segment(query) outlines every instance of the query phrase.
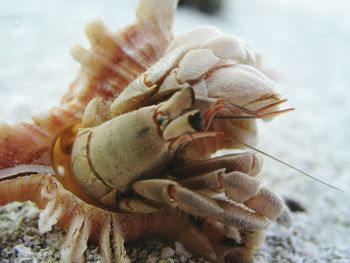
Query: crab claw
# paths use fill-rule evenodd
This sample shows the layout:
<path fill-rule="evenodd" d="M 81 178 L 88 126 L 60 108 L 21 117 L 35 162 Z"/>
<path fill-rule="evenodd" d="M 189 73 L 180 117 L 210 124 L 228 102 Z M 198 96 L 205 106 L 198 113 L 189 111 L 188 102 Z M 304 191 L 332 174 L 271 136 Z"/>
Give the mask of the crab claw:
<path fill-rule="evenodd" d="M 207 131 L 220 132 L 224 135 L 213 138 L 205 138 L 196 141 L 182 150 L 181 157 L 186 158 L 204 158 L 220 149 L 231 148 L 242 148 L 241 142 L 251 145 L 256 145 L 256 123 L 255 119 L 265 119 L 273 117 L 291 110 L 292 108 L 282 110 L 278 110 L 279 105 L 287 101 L 282 99 L 273 82 L 261 72 L 257 69 L 250 65 L 234 64 L 213 69 L 203 80 L 195 86 L 196 97 L 206 97 L 210 100 L 216 99 L 216 102 L 212 103 L 211 110 L 216 114 L 210 114 L 210 118 L 206 115 L 206 119 L 209 119 Z"/>
<path fill-rule="evenodd" d="M 262 106 L 268 104 L 272 101 L 280 100 L 281 97 L 272 81 L 257 69 L 249 65 L 238 64 L 228 67 L 223 67 L 213 72 L 206 81 L 209 97 L 220 97 L 235 105 L 244 106 L 248 105 L 251 110 Z"/>
<path fill-rule="evenodd" d="M 157 116 L 156 118 L 160 121 L 162 126 L 165 122 L 163 121 L 169 121 L 174 119 L 178 117 L 184 112 L 188 110 L 193 106 L 195 98 L 195 96 L 194 92 L 192 88 L 185 88 L 179 92 L 175 93 L 171 98 L 162 104 L 160 106 L 157 111 Z"/>
<path fill-rule="evenodd" d="M 168 148 L 170 151 L 190 141 L 200 138 L 213 136 L 217 136 L 219 133 L 208 132 L 204 131 L 207 127 L 208 118 L 212 118 L 213 114 L 218 111 L 212 108 L 211 106 L 205 115 L 198 109 L 190 109 L 193 107 L 195 100 L 195 94 L 192 88 L 187 87 L 176 93 L 168 100 L 162 104 L 161 104 L 156 113 L 155 119 L 159 126 L 159 130 L 161 133 L 164 140 L 170 141 L 170 144 Z"/>
<path fill-rule="evenodd" d="M 116 188 L 121 192 L 126 191 L 129 183 L 142 176 L 152 175 L 164 167 L 179 148 L 196 139 L 211 136 L 217 136 L 218 132 L 206 132 L 206 126 L 205 117 L 200 110 L 194 107 L 195 95 L 192 88 L 185 88 L 173 94 L 168 100 L 159 104 L 141 108 L 118 116 L 98 126 L 79 130 L 72 149 L 72 166 L 73 172 L 83 190 L 95 201 L 112 208 L 116 205 L 114 196 Z M 112 163 L 117 165 L 109 165 Z"/>

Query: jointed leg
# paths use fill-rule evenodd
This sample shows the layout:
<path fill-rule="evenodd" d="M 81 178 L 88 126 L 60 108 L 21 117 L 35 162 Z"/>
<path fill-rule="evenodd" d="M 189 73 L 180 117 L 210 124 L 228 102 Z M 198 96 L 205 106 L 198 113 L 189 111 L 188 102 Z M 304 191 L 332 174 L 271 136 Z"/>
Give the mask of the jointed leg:
<path fill-rule="evenodd" d="M 265 217 L 248 210 L 233 203 L 226 201 L 215 200 L 204 195 L 197 193 L 182 186 L 174 181 L 165 179 L 152 179 L 135 182 L 133 186 L 134 191 L 143 197 L 148 199 L 161 205 L 167 205 L 171 207 L 180 209 L 180 210 L 197 217 L 209 218 L 229 225 L 237 225 L 243 228 L 257 230 L 266 228 L 269 222 Z"/>

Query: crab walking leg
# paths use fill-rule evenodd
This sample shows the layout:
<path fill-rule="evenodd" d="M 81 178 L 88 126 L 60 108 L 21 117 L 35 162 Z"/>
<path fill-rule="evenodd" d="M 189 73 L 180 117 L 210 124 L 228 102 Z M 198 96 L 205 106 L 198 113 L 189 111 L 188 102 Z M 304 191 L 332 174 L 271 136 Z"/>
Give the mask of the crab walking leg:
<path fill-rule="evenodd" d="M 203 224 L 197 224 L 197 228 L 187 224 L 189 222 L 184 221 L 181 213 L 170 213 L 171 217 L 174 221 L 169 221 L 169 218 L 162 219 L 157 229 L 169 234 L 166 236 L 158 234 L 166 240 L 181 241 L 186 248 L 198 255 L 200 255 L 212 260 L 220 260 L 235 259 L 234 263 L 243 258 L 247 260 L 243 262 L 249 262 L 247 259 L 251 258 L 252 252 L 260 244 L 264 237 L 262 230 L 252 231 L 246 230 L 240 227 L 240 226 L 228 225 L 210 219 L 204 220 Z M 142 203 L 135 198 L 132 200 L 128 200 L 128 210 L 133 209 L 131 212 L 136 213 L 142 213 L 150 206 L 143 202 Z M 208 247 L 207 243 L 208 239 L 210 242 L 210 246 Z M 159 214 L 164 214 L 164 209 Z M 177 224 L 182 227 L 176 227 Z M 203 232 L 205 236 L 203 241 Z"/>
<path fill-rule="evenodd" d="M 202 94 L 214 98 L 224 98 L 233 103 L 241 106 L 258 99 L 262 97 L 268 97 L 278 100 L 279 96 L 273 82 L 257 69 L 250 65 L 244 64 L 239 64 L 224 57 L 217 56 L 217 52 L 209 48 L 205 48 L 189 49 L 188 46 L 181 46 L 171 52 L 148 70 L 145 74 L 145 80 L 151 79 L 156 71 L 158 78 L 153 81 L 147 81 L 152 85 L 162 81 L 159 85 L 159 92 L 172 90 L 176 88 L 180 89 L 190 85 L 195 86 L 198 93 L 200 89 Z M 158 75 L 161 70 L 164 80 Z M 168 65 L 164 71 L 164 64 Z M 222 97 L 223 92 L 228 94 Z M 170 67 L 170 61 L 174 64 Z M 230 80 L 221 79 L 225 77 Z M 221 73 L 213 74 L 218 71 Z M 158 69 L 158 71 L 152 69 L 154 68 Z M 248 77 L 248 80 L 243 79 Z"/>
<path fill-rule="evenodd" d="M 254 253 L 261 245 L 264 240 L 265 236 L 265 232 L 263 231 L 257 231 L 253 232 L 247 232 L 243 233 L 242 238 L 244 241 L 243 246 L 241 246 L 229 249 L 227 253 L 223 256 L 226 262 L 236 262 L 253 263 L 254 261 Z M 220 254 L 220 251 L 216 252 Z"/>
<path fill-rule="evenodd" d="M 264 229 L 268 226 L 269 222 L 265 217 L 256 214 L 230 203 L 223 201 L 214 201 L 213 199 L 190 190 L 171 180 L 161 179 L 151 179 L 149 180 L 137 181 L 132 186 L 135 192 L 144 197 L 152 201 L 167 205 L 174 208 L 179 208 L 180 210 L 192 215 L 201 217 L 210 218 L 229 225 L 239 225 L 240 227 L 255 230 Z"/>
<path fill-rule="evenodd" d="M 181 213 L 175 215 L 170 211 L 163 210 L 159 213 L 147 214 L 120 214 L 107 211 L 90 205 L 77 198 L 71 193 L 65 190 L 55 178 L 49 175 L 41 174 L 34 174 L 0 182 L 0 206 L 15 201 L 33 201 L 42 210 L 39 217 L 39 230 L 43 233 L 51 230 L 53 225 L 57 224 L 66 230 L 66 239 L 62 247 L 62 258 L 63 262 L 84 262 L 84 254 L 89 240 L 95 241 L 99 245 L 103 263 L 113 262 L 124 263 L 130 262 L 124 247 L 124 242 L 133 240 L 148 236 L 158 236 L 171 242 L 178 241 L 182 242 L 186 247 L 198 255 L 203 256 L 211 260 L 216 260 L 216 255 L 211 244 L 205 234 L 192 225 L 185 214 Z"/>
<path fill-rule="evenodd" d="M 195 254 L 206 258 L 213 261 L 221 257 L 221 255 L 215 253 L 213 246 L 209 241 L 208 237 L 195 225 L 192 222 L 187 214 L 178 211 L 177 213 L 167 208 L 163 208 L 157 213 L 150 214 L 146 215 L 142 214 L 132 214 L 123 217 L 127 224 L 134 226 L 129 231 L 125 231 L 126 235 L 125 238 L 131 241 L 141 237 L 150 236 L 156 236 L 171 243 L 178 241 L 182 243 L 186 248 Z M 142 219 L 144 224 L 139 224 L 140 219 Z"/>
<path fill-rule="evenodd" d="M 260 214 L 265 216 L 271 220 L 276 221 L 282 225 L 288 228 L 291 226 L 291 218 L 289 214 L 289 210 L 284 203 L 283 199 L 276 193 L 264 187 L 261 187 L 256 195 L 244 202 L 245 205 Z"/>
<path fill-rule="evenodd" d="M 229 154 L 225 155 L 204 160 L 176 160 L 170 165 L 170 169 L 169 173 L 175 176 L 181 180 L 196 175 L 198 175 L 217 170 L 224 169 L 226 173 L 236 171 L 244 173 L 254 177 L 257 176 L 263 165 L 262 159 L 258 153 L 252 152 L 242 152 L 244 153 Z"/>
<path fill-rule="evenodd" d="M 145 201 L 138 198 L 128 197 L 130 198 L 123 198 L 118 202 L 117 207 L 118 207 L 122 210 L 129 213 L 141 213 L 145 214 L 158 212 L 160 208 L 160 206 L 155 205 L 148 203 Z"/>
<path fill-rule="evenodd" d="M 193 161 L 180 166 L 182 167 L 169 172 L 173 175 L 180 179 L 177 181 L 182 185 L 192 190 L 211 196 L 221 192 L 225 193 L 227 197 L 236 202 L 241 203 L 247 200 L 257 194 L 259 189 L 260 181 L 256 176 L 260 170 L 262 161 L 260 157 L 254 153 L 250 152 L 234 154 L 217 157 L 207 160 Z M 179 164 L 174 163 L 178 167 Z"/>
<path fill-rule="evenodd" d="M 168 49 L 168 54 L 151 68 L 159 69 L 146 71 L 147 79 L 154 72 L 159 72 L 167 64 L 167 71 L 163 71 L 164 80 L 160 84 L 159 91 L 173 89 L 174 87 L 181 88 L 185 85 L 192 85 L 196 91 L 203 95 L 216 98 L 220 97 L 225 99 L 234 104 L 242 106 L 249 103 L 253 104 L 262 103 L 261 99 L 270 98 L 265 103 L 273 102 L 281 98 L 273 82 L 255 67 L 257 61 L 249 48 L 245 48 L 241 41 L 233 37 L 223 36 L 210 27 L 200 27 L 182 35 L 175 39 Z M 170 61 L 169 58 L 173 58 L 170 63 L 164 63 L 164 61 Z M 193 35 L 201 35 L 197 39 Z M 173 70 L 170 68 L 171 62 Z"/>
<path fill-rule="evenodd" d="M 244 173 L 236 171 L 228 173 L 225 173 L 224 169 L 220 169 L 215 171 L 193 177 L 179 181 L 180 184 L 192 190 L 203 193 L 205 194 L 208 190 L 217 193 L 224 192 L 227 197 L 232 200 L 236 202 L 241 203 L 246 201 L 258 193 L 260 183 L 257 179 L 250 176 Z M 213 195 L 209 193 L 210 196 Z"/>
<path fill-rule="evenodd" d="M 214 201 L 204 196 L 195 193 L 187 189 L 182 187 L 177 183 L 171 180 L 161 179 L 152 179 L 148 180 L 139 181 L 135 182 L 132 187 L 137 193 L 146 198 L 156 202 L 164 203 L 172 207 L 178 207 L 185 212 L 199 216 L 208 216 L 212 214 L 218 214 L 224 212 Z M 183 202 L 181 201 L 187 197 L 189 197 L 187 202 Z"/>
<path fill-rule="evenodd" d="M 204 82 L 205 87 L 207 80 L 212 84 L 219 80 L 211 78 L 211 73 L 223 67 L 230 67 L 242 63 L 256 65 L 253 53 L 247 48 L 237 39 L 233 37 L 223 36 L 217 29 L 210 27 L 201 27 L 182 35 L 174 40 L 167 53 L 167 54 L 131 83 L 127 87 L 115 100 L 112 104 L 110 110 L 111 118 L 127 112 L 135 110 L 145 105 L 149 105 L 155 100 L 166 97 L 180 89 L 191 86 L 195 86 L 199 87 L 198 83 Z M 260 86 L 252 90 L 243 92 L 239 90 L 239 96 L 255 96 L 248 101 L 262 97 L 271 96 L 277 94 L 274 88 L 269 86 L 272 82 L 265 76 Z M 261 76 L 251 76 L 256 79 Z M 219 97 L 211 94 L 211 97 Z M 254 71 L 254 69 L 250 69 L 247 71 Z M 210 90 L 206 86 L 204 89 Z M 230 93 L 236 93 L 231 90 Z M 246 81 L 242 84 L 246 85 Z"/>
<path fill-rule="evenodd" d="M 291 219 L 288 211 L 282 199 L 279 195 L 264 187 L 259 188 L 260 182 L 258 174 L 262 166 L 262 159 L 256 152 L 245 152 L 244 153 L 232 154 L 222 156 L 205 160 L 179 161 L 175 161 L 172 165 L 174 168 L 169 171 L 172 176 L 175 176 L 180 184 L 188 188 L 210 196 L 218 192 L 225 192 L 227 197 L 236 202 L 242 203 L 258 213 L 265 216 L 271 220 L 275 220 L 282 225 L 289 227 L 291 223 Z"/>
<path fill-rule="evenodd" d="M 291 220 L 289 212 L 284 203 L 282 198 L 277 194 L 266 188 L 262 187 L 259 190 L 260 183 L 257 179 L 246 174 L 237 171 L 226 173 L 222 169 L 182 180 L 179 181 L 180 184 L 194 191 L 210 196 L 212 196 L 220 192 L 224 192 L 229 199 L 235 202 L 242 203 L 259 214 L 279 223 L 288 228 L 291 224 Z"/>
<path fill-rule="evenodd" d="M 263 230 L 252 231 L 241 229 L 231 226 L 226 226 L 218 222 L 210 220 L 206 220 L 201 227 L 201 229 L 208 237 L 211 243 L 213 244 L 216 254 L 221 255 L 221 259 L 225 262 L 241 262 L 248 263 L 253 262 L 253 256 L 254 252 L 261 244 L 264 239 L 265 235 Z M 230 237 L 230 240 L 226 239 Z"/>

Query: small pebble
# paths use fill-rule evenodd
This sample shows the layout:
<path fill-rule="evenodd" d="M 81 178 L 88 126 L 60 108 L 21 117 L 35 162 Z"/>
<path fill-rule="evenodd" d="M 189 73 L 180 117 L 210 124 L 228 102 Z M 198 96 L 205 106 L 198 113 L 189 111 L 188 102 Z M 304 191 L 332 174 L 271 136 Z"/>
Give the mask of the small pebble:
<path fill-rule="evenodd" d="M 177 241 L 176 243 L 175 241 L 175 249 L 177 254 L 187 256 L 191 256 L 191 254 L 184 248 L 183 244 Z"/>
<path fill-rule="evenodd" d="M 14 248 L 18 254 L 19 254 L 25 257 L 32 257 L 33 255 L 33 253 L 31 249 L 27 247 L 23 246 L 25 245 L 19 244 L 21 245 L 16 245 Z"/>
<path fill-rule="evenodd" d="M 166 259 L 172 257 L 175 253 L 174 249 L 173 249 L 170 247 L 164 247 L 161 252 L 160 258 L 162 259 Z"/>

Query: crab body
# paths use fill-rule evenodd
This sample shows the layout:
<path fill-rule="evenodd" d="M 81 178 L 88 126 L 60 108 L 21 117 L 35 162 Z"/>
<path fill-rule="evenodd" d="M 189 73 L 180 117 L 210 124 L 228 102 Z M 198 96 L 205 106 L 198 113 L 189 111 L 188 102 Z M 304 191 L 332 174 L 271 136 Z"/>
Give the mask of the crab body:
<path fill-rule="evenodd" d="M 61 251 L 65 262 L 82 262 L 88 239 L 98 243 L 104 261 L 128 262 L 123 242 L 153 235 L 172 241 L 180 240 L 192 252 L 214 261 L 251 261 L 253 251 L 259 244 L 270 221 L 276 220 L 287 227 L 290 223 L 288 212 L 279 195 L 260 185 L 261 158 L 253 152 L 236 153 L 213 158 L 211 154 L 223 148 L 233 149 L 242 147 L 242 142 L 254 144 L 256 137 L 255 119 L 273 117 L 288 110 L 277 110 L 278 105 L 283 102 L 272 81 L 259 70 L 256 56 L 245 43 L 237 38 L 224 35 L 214 27 L 200 27 L 179 36 L 171 41 L 171 24 L 177 0 L 140 0 L 136 23 L 115 34 L 109 32 L 100 21 L 91 22 L 86 29 L 92 48 L 88 50 L 76 45 L 70 52 L 82 66 L 81 73 L 63 98 L 61 107 L 52 109 L 49 113 L 35 116 L 32 124 L 2 125 L 0 132 L 0 204 L 16 201 L 33 200 L 42 210 L 38 228 L 44 233 L 57 223 L 67 231 L 67 239 Z"/>
<path fill-rule="evenodd" d="M 193 105 L 193 90 L 186 89 L 176 94 L 169 100 L 157 106 L 143 107 L 137 110 L 123 114 L 92 128 L 81 128 L 75 140 L 72 152 L 72 167 L 74 175 L 84 190 L 96 199 L 100 201 L 108 195 L 122 193 L 130 188 L 131 183 L 142 177 L 155 177 L 171 158 L 179 147 L 195 137 L 187 137 L 188 132 L 195 132 L 203 128 L 203 118 L 198 110 L 186 111 Z M 205 134 L 193 135 L 197 137 L 213 134 Z M 108 204 L 113 207 L 117 204 Z M 106 201 L 101 202 L 107 205 Z M 172 110 L 175 106 L 177 110 Z"/>

